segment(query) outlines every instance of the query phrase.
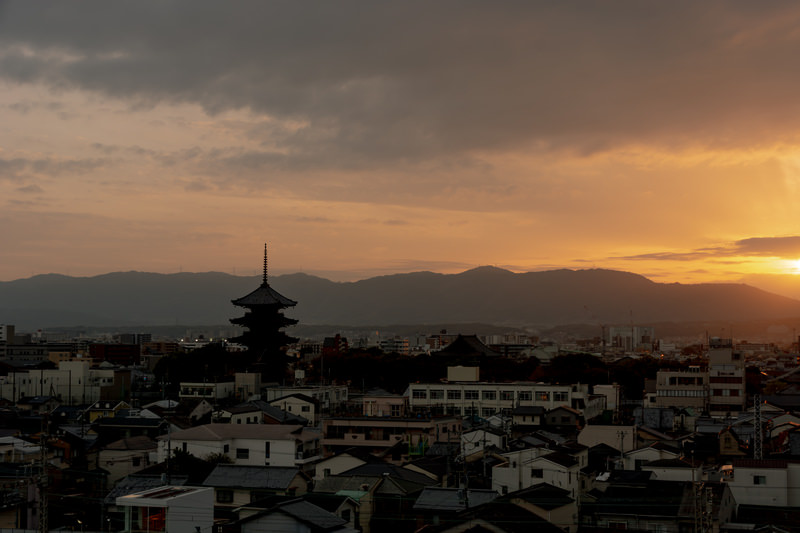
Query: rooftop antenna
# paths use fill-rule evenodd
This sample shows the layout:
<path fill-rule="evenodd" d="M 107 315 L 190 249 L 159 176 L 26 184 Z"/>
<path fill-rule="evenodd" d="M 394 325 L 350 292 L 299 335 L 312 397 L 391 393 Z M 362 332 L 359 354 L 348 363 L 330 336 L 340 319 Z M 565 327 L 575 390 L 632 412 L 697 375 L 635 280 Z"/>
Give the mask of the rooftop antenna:
<path fill-rule="evenodd" d="M 268 284 L 267 283 L 267 243 L 264 243 L 264 285 Z"/>

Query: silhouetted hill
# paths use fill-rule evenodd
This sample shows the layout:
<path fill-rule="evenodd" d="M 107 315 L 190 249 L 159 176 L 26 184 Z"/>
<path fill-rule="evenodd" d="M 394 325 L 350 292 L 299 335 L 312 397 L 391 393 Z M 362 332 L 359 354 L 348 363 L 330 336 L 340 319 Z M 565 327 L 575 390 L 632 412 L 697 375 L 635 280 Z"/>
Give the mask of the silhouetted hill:
<path fill-rule="evenodd" d="M 354 282 L 335 282 L 301 273 L 270 278 L 272 287 L 299 304 L 286 313 L 306 324 L 374 325 L 460 323 L 484 323 L 513 326 L 548 326 L 579 323 L 593 324 L 717 321 L 749 321 L 800 317 L 800 302 L 741 284 L 659 284 L 635 274 L 608 270 L 558 270 L 517 274 L 495 267 L 482 267 L 451 275 L 423 272 L 382 276 Z M 228 319 L 242 313 L 229 302 L 259 286 L 260 277 L 243 277 L 214 272 L 204 273 L 157 274 L 136 272 L 120 272 L 85 278 L 50 274 L 0 284 L 0 323 L 15 323 L 21 328 L 85 325 L 104 326 L 190 324 L 228 324 Z"/>

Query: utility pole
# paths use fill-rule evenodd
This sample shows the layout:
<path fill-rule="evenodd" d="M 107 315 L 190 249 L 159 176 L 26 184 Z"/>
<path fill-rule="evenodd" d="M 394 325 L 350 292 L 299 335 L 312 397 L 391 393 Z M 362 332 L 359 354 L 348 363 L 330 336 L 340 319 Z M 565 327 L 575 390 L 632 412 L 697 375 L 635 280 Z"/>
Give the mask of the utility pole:
<path fill-rule="evenodd" d="M 47 490 L 49 483 L 47 469 L 47 433 L 44 431 L 40 437 L 40 471 L 37 483 L 39 494 L 38 511 L 39 527 L 38 529 L 39 533 L 48 533 L 48 505 Z"/>
<path fill-rule="evenodd" d="M 763 447 L 762 424 L 762 419 L 760 395 L 756 394 L 753 399 L 754 403 L 754 456 L 753 454 L 754 459 L 759 460 L 763 459 Z"/>

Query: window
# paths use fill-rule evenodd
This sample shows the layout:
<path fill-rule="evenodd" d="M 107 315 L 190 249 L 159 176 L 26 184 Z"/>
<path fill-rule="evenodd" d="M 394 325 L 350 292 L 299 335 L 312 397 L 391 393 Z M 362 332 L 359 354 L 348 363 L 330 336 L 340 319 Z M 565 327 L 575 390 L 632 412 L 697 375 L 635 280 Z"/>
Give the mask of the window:
<path fill-rule="evenodd" d="M 549 392 L 545 391 L 541 391 L 536 393 L 536 397 L 537 401 L 549 401 L 550 397 L 550 396 Z"/>
<path fill-rule="evenodd" d="M 271 458 L 270 457 L 271 443 L 268 441 L 266 442 L 265 443 L 265 459 Z"/>
<path fill-rule="evenodd" d="M 561 416 L 561 423 L 563 424 L 567 424 L 571 423 L 571 420 L 569 416 Z"/>
<path fill-rule="evenodd" d="M 391 416 L 393 417 L 397 417 L 401 416 L 401 406 L 399 405 L 391 405 Z"/>
<path fill-rule="evenodd" d="M 423 389 L 415 389 L 413 390 L 412 391 L 412 398 L 415 399 L 427 399 L 427 391 Z"/>
<path fill-rule="evenodd" d="M 475 400 L 479 399 L 479 391 L 477 390 L 468 390 L 464 391 L 464 399 L 469 400 Z"/>
<path fill-rule="evenodd" d="M 447 398 L 453 400 L 460 400 L 462 396 L 461 394 L 461 390 L 448 390 L 447 393 Z"/>
<path fill-rule="evenodd" d="M 140 466 L 141 462 L 141 458 L 139 457 L 133 457 L 132 460 L 132 466 L 135 467 L 136 467 Z"/>
<path fill-rule="evenodd" d="M 239 459 L 249 459 L 249 449 L 245 448 L 237 448 L 236 451 L 236 458 Z"/>
<path fill-rule="evenodd" d="M 766 476 L 756 475 L 754 475 L 753 480 L 753 484 L 756 485 L 765 485 L 766 483 Z"/>
<path fill-rule="evenodd" d="M 482 391 L 482 399 L 492 401 L 496 400 L 496 391 Z"/>
<path fill-rule="evenodd" d="M 529 391 L 520 391 L 518 395 L 519 400 L 527 402 L 527 401 L 531 401 L 532 395 L 533 394 Z"/>
<path fill-rule="evenodd" d="M 328 477 L 331 475 L 331 469 L 329 468 L 324 468 L 323 471 L 323 477 L 327 478 Z"/>
<path fill-rule="evenodd" d="M 485 417 L 489 417 L 495 414 L 495 410 L 491 408 L 482 408 L 481 411 L 481 416 Z"/>
<path fill-rule="evenodd" d="M 564 391 L 562 392 L 554 392 L 553 395 L 553 400 L 557 402 L 564 402 L 568 401 L 568 393 Z"/>
<path fill-rule="evenodd" d="M 310 412 L 310 406 L 306 405 L 302 405 L 304 406 L 301 406 L 301 412 Z"/>
<path fill-rule="evenodd" d="M 544 477 L 543 474 L 543 469 L 539 468 L 532 468 L 531 471 L 531 477 L 534 478 L 539 479 Z"/>
<path fill-rule="evenodd" d="M 509 400 L 513 401 L 514 399 L 514 392 L 512 391 L 501 391 L 500 394 L 500 400 L 503 401 L 509 401 Z"/>
<path fill-rule="evenodd" d="M 233 503 L 233 490 L 217 490 L 217 503 Z"/>
<path fill-rule="evenodd" d="M 230 450 L 230 448 L 229 444 L 225 444 L 223 447 L 223 453 L 228 454 Z"/>
<path fill-rule="evenodd" d="M 188 443 L 184 442 L 182 444 L 182 450 L 185 454 L 188 450 Z"/>
<path fill-rule="evenodd" d="M 351 519 L 351 511 L 348 509 L 343 509 L 341 513 L 341 518 L 349 523 Z"/>
<path fill-rule="evenodd" d="M 444 391 L 441 389 L 434 389 L 430 390 L 430 399 L 444 399 Z"/>

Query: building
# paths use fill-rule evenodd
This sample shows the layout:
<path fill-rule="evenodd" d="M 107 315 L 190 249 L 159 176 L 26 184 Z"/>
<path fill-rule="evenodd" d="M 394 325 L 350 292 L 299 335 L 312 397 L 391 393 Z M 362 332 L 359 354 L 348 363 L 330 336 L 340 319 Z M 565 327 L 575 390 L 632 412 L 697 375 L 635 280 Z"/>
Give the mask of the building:
<path fill-rule="evenodd" d="M 410 412 L 427 412 L 433 415 L 478 416 L 486 418 L 497 413 L 510 415 L 514 408 L 521 406 L 537 406 L 549 410 L 562 406 L 567 406 L 580 411 L 586 421 L 602 414 L 605 409 L 606 396 L 594 396 L 590 394 L 589 386 L 584 384 L 558 385 L 523 381 L 498 383 L 487 382 L 465 381 L 410 384 L 405 394 L 408 399 Z"/>
<path fill-rule="evenodd" d="M 693 408 L 701 412 L 707 410 L 709 399 L 709 374 L 707 370 L 698 366 L 689 366 L 688 369 L 672 370 L 659 370 L 656 379 L 656 386 L 655 407 L 664 408 Z"/>
<path fill-rule="evenodd" d="M 609 326 L 606 330 L 606 339 L 607 347 L 612 351 L 622 352 L 653 351 L 655 341 L 654 328 L 647 326 Z"/>
<path fill-rule="evenodd" d="M 709 411 L 712 416 L 724 416 L 745 410 L 746 400 L 745 386 L 746 382 L 745 369 L 745 359 L 742 353 L 734 350 L 732 340 L 727 339 L 711 338 L 708 352 L 709 366 Z"/>
<path fill-rule="evenodd" d="M 244 308 L 247 312 L 241 317 L 230 319 L 232 324 L 244 327 L 245 331 L 237 337 L 230 339 L 231 342 L 247 346 L 252 361 L 259 364 L 267 375 L 278 381 L 283 380 L 288 360 L 285 351 L 287 346 L 299 340 L 286 334 L 282 329 L 296 324 L 299 321 L 284 316 L 283 310 L 294 306 L 298 303 L 282 295 L 273 289 L 268 283 L 267 260 L 267 247 L 265 243 L 264 255 L 263 281 L 259 287 L 243 297 L 232 300 L 233 305 Z"/>
<path fill-rule="evenodd" d="M 323 444 L 329 453 L 354 447 L 377 451 L 385 451 L 396 446 L 404 448 L 399 455 L 420 456 L 434 443 L 440 442 L 459 443 L 461 431 L 461 419 L 454 417 L 417 418 L 334 417 L 323 419 Z"/>
<path fill-rule="evenodd" d="M 321 436 L 320 431 L 296 425 L 262 424 L 205 424 L 159 437 L 158 462 L 165 461 L 169 451 L 178 449 L 202 459 L 217 456 L 226 456 L 234 465 L 298 466 L 302 469 L 313 469 L 312 463 L 321 457 Z"/>
<path fill-rule="evenodd" d="M 156 488 L 123 496 L 116 499 L 116 505 L 124 509 L 125 532 L 137 531 L 179 533 L 194 533 L 198 531 L 211 531 L 213 524 L 213 488 L 162 486 Z"/>

